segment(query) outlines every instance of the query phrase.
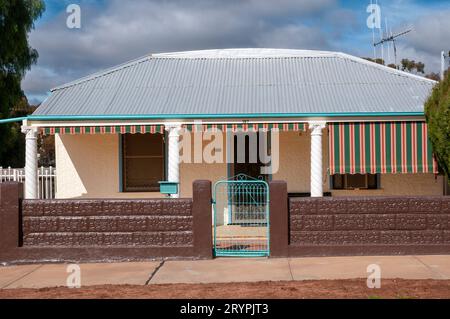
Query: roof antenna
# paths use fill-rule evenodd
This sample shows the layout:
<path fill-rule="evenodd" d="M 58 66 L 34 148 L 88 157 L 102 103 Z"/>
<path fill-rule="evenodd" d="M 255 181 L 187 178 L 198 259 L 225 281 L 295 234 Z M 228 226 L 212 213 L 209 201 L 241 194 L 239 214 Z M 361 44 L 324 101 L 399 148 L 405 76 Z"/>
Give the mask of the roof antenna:
<path fill-rule="evenodd" d="M 390 45 L 391 44 L 387 43 L 387 61 L 386 65 L 389 65 L 391 63 L 390 52 Z M 388 23 L 388 18 L 385 18 L 385 34 L 387 35 L 389 34 Z M 384 36 L 384 33 L 383 34 Z M 384 47 L 384 44 L 383 45 Z"/>
<path fill-rule="evenodd" d="M 407 30 L 393 35 L 391 31 L 391 35 L 384 38 L 380 41 L 376 43 L 374 43 L 374 47 L 384 44 L 386 42 L 391 42 L 393 43 L 394 53 L 394 59 L 396 67 L 398 68 L 397 63 L 397 49 L 396 44 L 397 38 L 406 34 L 412 31 L 412 29 L 409 29 Z"/>

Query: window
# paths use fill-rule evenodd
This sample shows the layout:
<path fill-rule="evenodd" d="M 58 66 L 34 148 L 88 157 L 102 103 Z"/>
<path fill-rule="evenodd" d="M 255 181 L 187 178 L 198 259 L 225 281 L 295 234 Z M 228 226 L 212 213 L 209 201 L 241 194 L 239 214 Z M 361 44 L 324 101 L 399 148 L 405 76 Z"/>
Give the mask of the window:
<path fill-rule="evenodd" d="M 332 189 L 338 190 L 341 189 L 379 189 L 380 182 L 380 178 L 379 174 L 353 174 L 355 175 L 347 174 L 343 175 L 339 174 L 335 174 L 337 175 L 332 175 Z"/>
<path fill-rule="evenodd" d="M 159 181 L 165 180 L 165 147 L 164 136 L 161 134 L 125 134 L 122 136 L 123 170 L 123 190 L 126 192 L 155 192 L 159 191 Z"/>

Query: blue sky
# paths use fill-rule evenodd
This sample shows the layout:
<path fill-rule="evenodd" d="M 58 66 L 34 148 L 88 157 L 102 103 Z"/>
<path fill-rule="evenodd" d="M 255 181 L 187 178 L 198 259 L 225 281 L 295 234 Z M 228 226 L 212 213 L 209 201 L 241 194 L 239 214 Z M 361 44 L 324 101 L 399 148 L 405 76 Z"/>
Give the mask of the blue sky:
<path fill-rule="evenodd" d="M 372 31 L 365 25 L 368 15 L 366 9 L 371 0 L 131 0 L 46 0 L 46 11 L 30 35 L 30 43 L 40 54 L 39 60 L 23 81 L 23 88 L 31 103 L 39 103 L 46 97 L 50 88 L 100 70 L 149 53 L 201 49 L 243 47 L 267 47 L 340 51 L 359 56 L 373 56 Z M 398 42 L 399 59 L 404 57 L 425 62 L 428 72 L 439 72 L 439 51 L 450 49 L 450 0 L 379 0 L 384 28 L 385 18 L 393 32 L 412 27 L 413 31 Z M 66 25 L 66 9 L 69 4 L 79 4 L 81 8 L 82 27 L 78 30 L 68 29 Z M 393 62 L 393 54 L 391 49 L 389 62 Z M 377 29 L 376 37 L 378 41 L 380 34 Z M 381 58 L 381 48 L 376 55 Z M 383 56 L 387 58 L 387 46 Z"/>

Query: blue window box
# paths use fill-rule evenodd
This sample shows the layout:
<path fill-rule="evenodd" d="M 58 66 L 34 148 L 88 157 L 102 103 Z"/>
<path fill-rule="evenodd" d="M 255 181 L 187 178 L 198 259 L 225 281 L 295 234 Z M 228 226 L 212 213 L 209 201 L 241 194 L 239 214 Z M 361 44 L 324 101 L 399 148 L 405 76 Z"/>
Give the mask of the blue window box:
<path fill-rule="evenodd" d="M 175 182 L 161 181 L 160 183 L 159 181 L 160 187 L 160 193 L 165 194 L 177 194 L 178 192 L 178 187 L 179 183 Z"/>

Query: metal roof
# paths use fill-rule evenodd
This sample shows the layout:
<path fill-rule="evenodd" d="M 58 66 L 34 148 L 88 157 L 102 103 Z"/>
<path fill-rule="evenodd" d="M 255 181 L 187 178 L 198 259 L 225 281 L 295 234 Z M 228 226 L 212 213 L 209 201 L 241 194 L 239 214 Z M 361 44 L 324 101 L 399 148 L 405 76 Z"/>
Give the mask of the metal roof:
<path fill-rule="evenodd" d="M 189 115 L 287 114 L 336 113 L 382 113 L 423 112 L 425 101 L 436 82 L 431 80 L 370 62 L 347 54 L 335 52 L 267 49 L 230 49 L 183 52 L 150 55 L 92 75 L 53 89 L 51 94 L 33 114 L 33 116 L 170 115 L 182 114 Z"/>

